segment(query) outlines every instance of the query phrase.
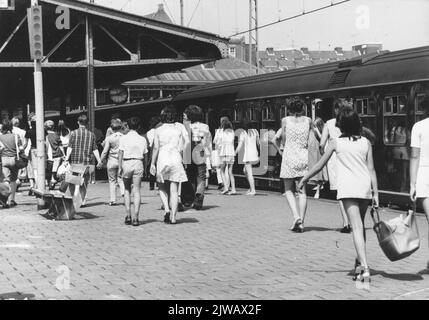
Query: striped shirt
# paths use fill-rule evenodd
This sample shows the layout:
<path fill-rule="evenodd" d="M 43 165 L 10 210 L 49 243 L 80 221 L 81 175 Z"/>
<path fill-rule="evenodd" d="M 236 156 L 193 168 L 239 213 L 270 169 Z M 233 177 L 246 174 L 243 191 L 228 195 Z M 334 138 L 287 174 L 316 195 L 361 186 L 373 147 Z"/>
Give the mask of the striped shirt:
<path fill-rule="evenodd" d="M 96 139 L 95 134 L 85 128 L 79 128 L 73 131 L 72 131 L 70 135 L 69 146 L 72 150 L 69 161 L 73 164 L 78 164 L 89 165 L 91 161 L 91 156 L 93 151 L 97 150 Z"/>

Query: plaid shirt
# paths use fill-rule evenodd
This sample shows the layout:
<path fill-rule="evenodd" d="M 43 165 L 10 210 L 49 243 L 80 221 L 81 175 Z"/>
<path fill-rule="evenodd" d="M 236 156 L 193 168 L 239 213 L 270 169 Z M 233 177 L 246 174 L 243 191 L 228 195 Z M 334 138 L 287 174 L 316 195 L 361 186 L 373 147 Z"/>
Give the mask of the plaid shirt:
<path fill-rule="evenodd" d="M 95 134 L 85 128 L 79 128 L 71 132 L 70 137 L 69 146 L 72 150 L 69 161 L 73 164 L 78 164 L 89 165 L 91 161 L 91 156 L 96 149 L 97 151 L 96 139 Z"/>

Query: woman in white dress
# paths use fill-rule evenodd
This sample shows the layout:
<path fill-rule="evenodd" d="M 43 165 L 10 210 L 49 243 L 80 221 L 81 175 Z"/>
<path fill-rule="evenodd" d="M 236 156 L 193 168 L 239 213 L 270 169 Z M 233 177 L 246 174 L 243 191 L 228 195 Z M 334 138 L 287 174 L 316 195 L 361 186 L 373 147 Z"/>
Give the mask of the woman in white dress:
<path fill-rule="evenodd" d="M 174 224 L 176 224 L 176 216 L 178 208 L 178 198 L 179 184 L 188 181 L 183 164 L 182 150 L 185 150 L 189 142 L 189 137 L 185 127 L 181 124 L 176 122 L 176 112 L 175 108 L 171 106 L 166 106 L 161 113 L 161 119 L 162 125 L 155 130 L 153 150 L 151 166 L 151 174 L 155 175 L 158 184 L 160 195 L 165 211 L 164 222 Z"/>
<path fill-rule="evenodd" d="M 246 194 L 246 195 L 251 196 L 255 196 L 256 192 L 252 166 L 259 162 L 259 157 L 258 148 L 260 145 L 260 140 L 258 131 L 252 127 L 252 123 L 248 120 L 244 120 L 242 125 L 243 131 L 240 136 L 239 143 L 235 152 L 236 156 L 244 146 L 244 152 L 243 159 L 244 167 L 243 171 L 246 176 L 249 183 L 250 188 Z"/>
<path fill-rule="evenodd" d="M 235 160 L 235 151 L 234 146 L 235 134 L 232 123 L 228 119 L 224 119 L 221 124 L 221 129 L 219 130 L 214 142 L 218 146 L 219 150 L 219 154 L 221 161 L 221 170 L 222 180 L 224 184 L 224 189 L 222 194 L 227 194 L 232 195 L 236 194 L 235 179 L 233 173 L 233 167 Z M 231 190 L 229 190 L 229 186 L 231 183 Z"/>
<path fill-rule="evenodd" d="M 320 144 L 321 152 L 322 154 L 328 149 L 330 144 L 337 138 L 341 135 L 341 131 L 336 125 L 336 118 L 339 112 L 343 105 L 343 102 L 337 99 L 334 103 L 334 110 L 335 118 L 327 121 L 322 133 Z M 327 164 L 328 178 L 330 186 L 330 191 L 337 191 L 337 159 L 336 154 L 333 154 Z M 343 227 L 340 232 L 343 233 L 350 233 L 351 231 L 350 223 L 347 217 L 344 206 L 343 202 L 340 200 L 339 202 L 340 210 L 343 221 Z"/>
<path fill-rule="evenodd" d="M 340 111 L 338 118 L 339 125 L 342 135 L 334 140 L 332 142 L 319 162 L 304 176 L 300 182 L 299 187 L 302 188 L 308 180 L 322 169 L 335 152 L 337 156 L 337 199 L 343 201 L 347 214 L 352 226 L 353 239 L 357 255 L 355 262 L 355 273 L 354 280 L 365 282 L 370 281 L 370 272 L 367 261 L 366 252 L 366 238 L 364 220 L 368 207 L 372 199 L 374 206 L 378 206 L 378 190 L 376 174 L 374 167 L 372 149 L 370 142 L 364 137 L 361 136 L 361 125 L 359 117 L 357 113 L 352 106 L 344 106 Z"/>
<path fill-rule="evenodd" d="M 222 131 L 221 125 L 223 121 L 229 120 L 230 119 L 226 116 L 220 118 L 220 127 L 215 131 L 215 135 L 213 141 L 214 149 L 212 150 L 216 150 L 215 154 L 216 153 L 218 157 L 219 163 L 220 161 L 219 153 L 220 149 L 220 134 L 221 136 L 223 129 Z M 224 189 L 223 175 L 222 174 L 221 165 L 220 165 L 216 167 L 216 172 L 218 184 L 218 190 L 220 190 Z"/>
<path fill-rule="evenodd" d="M 425 97 L 422 102 L 422 106 L 425 111 L 426 118 L 418 122 L 413 126 L 411 136 L 411 152 L 410 175 L 410 197 L 414 203 L 417 199 L 421 199 L 424 211 L 427 217 L 427 221 L 429 222 L 429 147 L 429 97 Z M 427 267 L 429 270 L 429 261 Z"/>

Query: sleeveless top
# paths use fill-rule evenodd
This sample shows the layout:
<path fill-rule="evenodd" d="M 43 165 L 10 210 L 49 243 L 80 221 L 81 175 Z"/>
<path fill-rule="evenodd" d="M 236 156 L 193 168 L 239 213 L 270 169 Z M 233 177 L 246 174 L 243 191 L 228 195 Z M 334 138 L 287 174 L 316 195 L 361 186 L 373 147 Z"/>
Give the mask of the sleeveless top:
<path fill-rule="evenodd" d="M 371 199 L 371 182 L 370 175 L 367 164 L 367 160 L 370 144 L 366 138 L 362 137 L 354 141 L 353 139 L 346 137 L 336 139 L 337 172 L 337 183 L 338 191 L 337 198 L 340 199 L 348 198 Z"/>

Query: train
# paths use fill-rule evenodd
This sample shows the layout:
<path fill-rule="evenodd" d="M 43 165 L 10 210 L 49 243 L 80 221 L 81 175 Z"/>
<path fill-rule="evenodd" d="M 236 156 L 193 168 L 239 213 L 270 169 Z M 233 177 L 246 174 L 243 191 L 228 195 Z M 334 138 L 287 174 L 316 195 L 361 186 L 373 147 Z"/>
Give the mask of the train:
<path fill-rule="evenodd" d="M 195 104 L 203 108 L 206 120 L 213 133 L 218 126 L 220 117 L 227 115 L 238 128 L 243 119 L 251 120 L 256 129 L 275 129 L 280 128 L 281 119 L 287 115 L 288 106 L 293 99 L 300 98 L 307 103 L 307 116 L 314 118 L 319 117 L 325 122 L 333 117 L 333 104 L 336 99 L 345 99 L 352 101 L 365 127 L 370 129 L 375 134 L 374 155 L 380 193 L 380 199 L 383 204 L 403 206 L 409 202 L 410 137 L 412 126 L 426 115 L 421 103 L 425 95 L 429 95 L 429 46 L 395 51 L 385 51 L 359 56 L 352 59 L 333 62 L 296 69 L 258 75 L 191 88 L 177 95 L 172 99 L 172 103 L 180 110 L 191 104 Z M 264 176 L 255 176 L 257 187 L 281 190 L 282 184 L 279 178 L 279 161 L 275 161 L 275 155 L 271 154 L 271 163 L 275 163 Z M 236 174 L 239 179 L 245 179 L 237 165 Z"/>

